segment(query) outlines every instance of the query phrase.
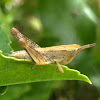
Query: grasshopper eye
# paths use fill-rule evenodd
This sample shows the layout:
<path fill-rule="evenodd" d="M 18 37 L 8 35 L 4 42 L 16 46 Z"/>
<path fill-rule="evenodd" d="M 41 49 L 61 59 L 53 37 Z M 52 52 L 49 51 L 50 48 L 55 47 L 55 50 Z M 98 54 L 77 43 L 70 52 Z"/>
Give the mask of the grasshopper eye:
<path fill-rule="evenodd" d="M 76 54 L 74 53 L 80 49 L 76 48 L 74 49 L 70 52 L 70 56 L 72 57 Z"/>

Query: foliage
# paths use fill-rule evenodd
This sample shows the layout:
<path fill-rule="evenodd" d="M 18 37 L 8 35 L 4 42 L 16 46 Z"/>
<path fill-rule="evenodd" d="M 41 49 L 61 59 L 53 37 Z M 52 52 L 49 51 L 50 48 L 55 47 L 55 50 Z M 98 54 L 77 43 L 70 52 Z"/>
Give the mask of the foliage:
<path fill-rule="evenodd" d="M 15 84 L 19 84 L 33 82 L 43 81 L 58 80 L 82 80 L 90 83 L 91 84 L 90 80 L 84 75 L 80 74 L 79 72 L 72 69 L 67 68 L 66 66 L 62 66 L 64 70 L 64 74 L 63 74 L 60 72 L 56 72 L 57 66 L 52 64 L 52 65 L 35 66 L 34 66 L 32 62 L 27 61 L 23 60 L 19 60 L 15 59 L 8 57 L 10 58 L 5 57 L 2 55 L 0 55 L 0 60 L 2 63 L 0 65 L 0 70 L 1 68 L 0 75 L 1 78 L 0 82 L 1 80 L 0 86 L 11 85 Z M 33 66 L 32 70 L 31 67 L 31 66 Z"/>
<path fill-rule="evenodd" d="M 38 100 L 41 98 L 42 100 L 46 100 L 50 97 L 50 100 L 66 100 L 66 98 L 70 100 L 87 100 L 95 100 L 100 99 L 100 78 L 99 80 L 100 74 L 100 66 L 99 68 L 100 62 L 99 52 L 100 50 L 100 41 L 99 36 L 100 30 L 99 25 L 100 27 L 100 20 L 99 22 L 100 15 L 99 8 L 100 4 L 98 0 L 73 0 L 73 2 L 69 0 L 48 0 L 50 1 L 44 0 L 1 0 L 0 3 L 1 10 L 0 13 L 0 50 L 2 50 L 4 55 L 8 56 L 12 50 L 12 48 L 17 51 L 17 50 L 21 50 L 21 48 L 18 44 L 16 40 L 11 36 L 10 31 L 11 28 L 14 27 L 18 28 L 23 34 L 29 38 L 34 41 L 42 47 L 50 46 L 55 45 L 74 44 L 78 44 L 82 45 L 91 43 L 95 42 L 97 43 L 96 47 L 91 48 L 83 51 L 79 53 L 79 55 L 67 66 L 73 69 L 77 69 L 78 70 L 89 77 L 93 84 L 94 85 L 89 85 L 89 84 L 78 81 L 63 81 L 49 82 L 51 83 L 46 82 L 42 82 L 29 84 L 17 85 L 9 86 L 6 94 L 2 96 L 0 96 L 0 100 L 5 100 L 5 98 L 10 98 L 7 100 L 22 100 L 26 97 L 29 100 L 33 99 L 31 98 L 37 98 L 34 100 Z M 56 73 L 56 67 L 55 65 L 43 66 L 38 66 L 34 67 L 31 71 L 30 66 L 26 65 L 21 66 L 19 69 L 15 69 L 17 68 L 17 66 L 13 66 L 13 63 L 17 62 L 19 65 L 19 63 L 33 65 L 31 62 L 25 61 L 18 61 L 11 58 L 7 58 L 2 56 L 3 62 L 2 71 L 0 68 L 0 72 L 4 71 L 4 72 L 9 70 L 9 68 L 18 70 L 22 70 L 26 71 L 26 74 L 30 69 L 30 72 L 31 72 L 35 69 L 39 75 L 44 75 L 45 71 L 50 70 L 52 76 L 55 75 L 59 75 L 59 77 L 63 77 L 61 73 L 54 74 Z M 7 67 L 4 63 L 6 62 L 4 61 L 10 61 L 12 62 L 11 66 Z M 38 93 L 41 93 L 38 91 L 43 91 L 39 99 Z M 12 42 L 11 47 L 8 45 L 11 43 L 8 37 L 9 36 Z M 64 70 L 68 71 L 70 71 L 65 69 L 68 69 L 64 67 L 63 66 Z M 33 89 L 38 90 L 34 93 Z M 21 76 L 24 81 L 25 77 Z M 14 75 L 14 73 L 10 73 L 10 75 Z M 41 73 L 40 70 L 45 70 Z M 10 70 L 14 72 L 16 71 L 14 70 Z M 33 73 L 29 73 L 27 73 L 31 75 Z M 21 92 L 15 92 L 19 90 Z M 6 76 L 7 74 L 5 76 L 9 78 L 9 76 Z M 43 84 L 47 84 L 46 86 Z M 11 95 L 13 92 L 13 96 Z M 63 73 L 66 74 L 67 76 L 67 73 Z M 10 62 L 7 63 L 10 64 Z M 76 73 L 78 73 L 77 70 Z M 56 85 L 51 85 L 54 84 Z M 37 88 L 40 87 L 42 88 Z M 52 92 L 52 97 L 51 95 Z"/>

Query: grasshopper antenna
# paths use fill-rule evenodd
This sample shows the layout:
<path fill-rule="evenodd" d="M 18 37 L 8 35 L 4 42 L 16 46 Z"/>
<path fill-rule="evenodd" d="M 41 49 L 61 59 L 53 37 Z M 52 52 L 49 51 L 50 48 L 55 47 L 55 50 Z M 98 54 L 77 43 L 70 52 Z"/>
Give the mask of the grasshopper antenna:
<path fill-rule="evenodd" d="M 81 47 L 81 50 L 88 48 L 90 48 L 96 45 L 96 43 L 92 43 L 92 44 L 85 45 Z"/>

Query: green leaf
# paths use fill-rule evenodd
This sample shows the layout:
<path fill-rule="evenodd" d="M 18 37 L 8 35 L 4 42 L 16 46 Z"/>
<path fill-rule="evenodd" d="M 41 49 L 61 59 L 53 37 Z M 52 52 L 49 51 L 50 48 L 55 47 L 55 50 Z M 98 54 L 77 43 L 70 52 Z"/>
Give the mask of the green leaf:
<path fill-rule="evenodd" d="M 0 50 L 2 50 L 4 54 L 5 53 L 10 53 L 12 49 L 11 49 L 10 45 L 10 41 L 7 36 L 5 31 L 3 30 L 1 26 L 0 27 Z M 2 40 L 3 40 L 3 41 L 2 42 Z"/>
<path fill-rule="evenodd" d="M 24 94 L 29 92 L 31 89 L 31 85 L 29 84 L 18 84 L 20 85 L 15 85 L 9 86 L 8 90 L 7 90 L 6 94 L 2 95 L 0 95 L 0 100 L 13 100 L 17 99 L 18 100 L 18 99 L 21 95 L 25 95 Z"/>
<path fill-rule="evenodd" d="M 0 86 L 0 95 L 4 95 L 6 92 L 8 88 L 8 86 Z"/>
<path fill-rule="evenodd" d="M 0 23 L 0 50 L 2 50 L 4 55 L 5 54 L 8 55 L 6 54 L 11 53 L 12 49 L 10 45 L 11 42 L 7 35 L 8 34 L 4 31 L 3 27 L 4 29 L 3 24 Z"/>
<path fill-rule="evenodd" d="M 3 62 L 1 63 L 0 64 L 0 86 L 10 85 L 17 84 L 28 83 L 33 82 L 44 81 L 61 80 L 80 80 L 85 81 L 91 84 L 91 82 L 88 78 L 88 77 L 82 74 L 81 75 L 79 71 L 73 69 L 69 69 L 68 67 L 62 65 L 63 70 L 64 68 L 64 72 L 63 74 L 59 72 L 56 71 L 57 65 L 53 64 L 49 65 L 45 65 L 37 66 L 33 65 L 33 62 L 27 61 L 26 61 L 23 59 L 21 60 L 9 57 L 3 56 L 1 52 L 0 57 L 0 62 Z M 30 68 L 33 67 L 32 69 Z"/>
<path fill-rule="evenodd" d="M 30 89 L 32 90 L 27 93 L 23 95 L 18 99 L 14 99 L 17 100 L 32 100 L 30 99 L 34 98 L 34 100 L 48 100 L 49 97 L 53 89 L 54 83 L 55 82 L 33 82 L 35 83 L 31 84 L 32 89 Z M 35 90 L 35 91 L 34 92 L 34 90 Z"/>

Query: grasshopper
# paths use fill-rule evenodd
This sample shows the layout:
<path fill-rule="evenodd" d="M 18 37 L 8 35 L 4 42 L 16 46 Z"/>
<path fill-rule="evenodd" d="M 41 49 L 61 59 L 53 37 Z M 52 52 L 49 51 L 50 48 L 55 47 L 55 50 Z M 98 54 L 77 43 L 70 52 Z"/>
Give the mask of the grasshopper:
<path fill-rule="evenodd" d="M 66 45 L 54 46 L 41 48 L 39 45 L 29 39 L 19 32 L 16 28 L 12 28 L 11 32 L 14 37 L 18 40 L 19 45 L 23 48 L 25 49 L 21 51 L 13 52 L 11 55 L 11 57 L 14 57 L 20 59 L 26 59 L 31 60 L 36 62 L 36 65 L 40 65 L 51 64 L 56 63 L 58 66 L 58 70 L 62 73 L 64 73 L 63 68 L 62 70 L 61 64 L 65 65 L 71 62 L 81 50 L 92 47 L 96 45 L 96 43 L 94 43 L 82 46 L 76 44 Z"/>

